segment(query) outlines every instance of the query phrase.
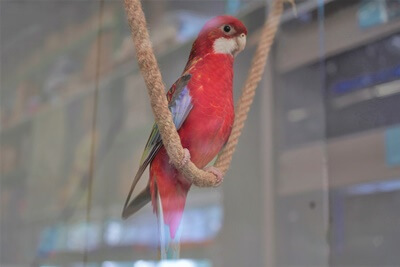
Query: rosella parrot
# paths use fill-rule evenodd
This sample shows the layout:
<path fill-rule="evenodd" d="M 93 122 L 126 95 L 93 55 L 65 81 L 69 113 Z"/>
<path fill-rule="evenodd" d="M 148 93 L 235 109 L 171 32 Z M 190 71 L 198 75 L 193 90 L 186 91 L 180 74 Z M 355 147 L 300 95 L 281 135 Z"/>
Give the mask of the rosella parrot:
<path fill-rule="evenodd" d="M 168 91 L 167 96 L 169 107 L 183 147 L 189 151 L 192 162 L 199 168 L 203 168 L 216 157 L 227 141 L 230 134 L 234 119 L 234 110 L 232 86 L 233 82 L 233 66 L 235 56 L 244 49 L 246 42 L 247 30 L 243 23 L 234 17 L 225 15 L 213 18 L 205 24 L 192 46 L 189 58 L 182 75 Z M 161 258 L 176 258 L 179 254 L 179 244 L 177 250 L 176 245 L 179 241 L 179 230 L 188 191 L 192 185 L 171 163 L 164 147 L 156 124 L 154 124 L 152 131 L 145 147 L 141 161 L 123 210 L 122 217 L 127 218 L 151 201 L 153 206 L 153 211 L 157 214 L 160 226 L 161 244 Z M 150 178 L 147 186 L 136 198 L 129 202 L 133 190 L 146 168 L 150 164 Z M 221 175 L 215 168 L 208 168 L 221 179 Z"/>

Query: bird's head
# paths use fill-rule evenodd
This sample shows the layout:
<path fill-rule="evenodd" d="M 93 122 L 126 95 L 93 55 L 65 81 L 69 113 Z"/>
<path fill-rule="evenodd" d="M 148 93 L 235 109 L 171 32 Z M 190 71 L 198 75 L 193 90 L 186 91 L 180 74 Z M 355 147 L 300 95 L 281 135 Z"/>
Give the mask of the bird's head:
<path fill-rule="evenodd" d="M 241 21 L 232 16 L 225 15 L 223 16 L 218 16 L 210 20 L 204 25 L 192 47 L 191 57 L 203 56 L 209 53 L 222 54 L 227 54 L 234 57 L 244 49 L 246 43 L 247 29 Z"/>

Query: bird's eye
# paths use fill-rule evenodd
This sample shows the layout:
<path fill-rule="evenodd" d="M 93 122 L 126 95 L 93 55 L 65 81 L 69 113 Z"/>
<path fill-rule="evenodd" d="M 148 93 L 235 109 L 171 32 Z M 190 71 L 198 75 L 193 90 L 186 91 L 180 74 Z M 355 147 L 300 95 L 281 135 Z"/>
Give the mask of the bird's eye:
<path fill-rule="evenodd" d="M 229 33 L 231 31 L 231 27 L 229 25 L 225 25 L 223 28 L 224 32 Z"/>

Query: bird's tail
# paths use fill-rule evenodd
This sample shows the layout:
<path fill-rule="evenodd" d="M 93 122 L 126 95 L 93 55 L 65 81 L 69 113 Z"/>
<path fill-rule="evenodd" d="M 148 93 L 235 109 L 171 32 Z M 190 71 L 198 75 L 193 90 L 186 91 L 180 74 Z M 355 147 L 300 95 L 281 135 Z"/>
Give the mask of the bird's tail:
<path fill-rule="evenodd" d="M 162 204 L 162 200 L 159 193 L 157 193 L 157 202 L 158 224 L 159 228 L 160 246 L 160 260 L 174 260 L 179 259 L 180 253 L 180 241 L 182 229 L 181 223 L 178 228 L 174 234 L 174 236 L 171 235 L 171 231 L 170 226 L 166 224 Z"/>

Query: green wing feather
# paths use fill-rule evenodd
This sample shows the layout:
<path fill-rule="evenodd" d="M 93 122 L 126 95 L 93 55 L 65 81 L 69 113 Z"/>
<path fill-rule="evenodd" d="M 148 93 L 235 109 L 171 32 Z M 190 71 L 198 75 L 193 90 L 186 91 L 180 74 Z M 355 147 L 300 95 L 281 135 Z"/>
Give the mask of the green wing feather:
<path fill-rule="evenodd" d="M 151 154 L 155 152 L 155 150 L 159 145 L 161 142 L 161 137 L 156 123 L 154 123 L 151 133 L 147 142 L 141 158 L 140 165 L 140 166 L 144 165 L 149 164 L 148 160 L 151 158 Z"/>

